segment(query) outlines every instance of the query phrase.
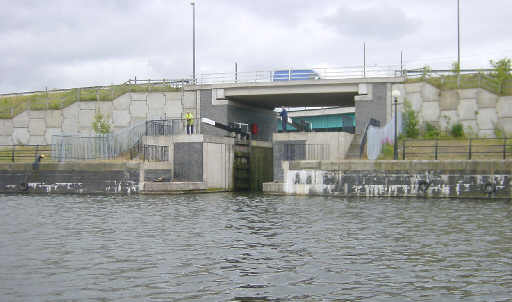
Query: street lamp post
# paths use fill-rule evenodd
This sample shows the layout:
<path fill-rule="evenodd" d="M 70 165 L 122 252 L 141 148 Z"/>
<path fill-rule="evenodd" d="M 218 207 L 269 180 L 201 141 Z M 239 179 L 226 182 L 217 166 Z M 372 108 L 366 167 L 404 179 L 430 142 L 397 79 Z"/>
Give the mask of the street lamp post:
<path fill-rule="evenodd" d="M 193 83 L 196 84 L 196 73 L 195 62 L 196 60 L 195 39 L 195 0 L 192 0 L 191 4 L 193 13 Z"/>
<path fill-rule="evenodd" d="M 457 0 L 457 17 L 458 37 L 458 58 L 457 62 L 458 66 L 457 66 L 459 70 L 461 69 L 460 54 L 460 2 L 461 1 Z"/>
<path fill-rule="evenodd" d="M 398 125 L 397 120 L 397 114 L 398 98 L 399 98 L 401 94 L 399 90 L 393 90 L 392 92 L 392 96 L 394 101 L 393 106 L 394 104 L 394 160 L 398 160 L 398 144 L 397 129 Z"/>

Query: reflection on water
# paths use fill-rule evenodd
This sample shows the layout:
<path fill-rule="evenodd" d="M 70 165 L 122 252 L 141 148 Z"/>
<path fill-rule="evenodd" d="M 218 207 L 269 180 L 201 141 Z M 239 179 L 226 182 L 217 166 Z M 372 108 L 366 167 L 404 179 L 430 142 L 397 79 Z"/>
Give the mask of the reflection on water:
<path fill-rule="evenodd" d="M 512 204 L 503 201 L 352 199 L 313 197 L 287 197 L 227 194 L 202 194 L 174 196 L 0 196 L 0 296 L 2 301 L 66 301 L 71 300 L 134 301 L 331 301 L 336 299 L 373 301 L 446 300 L 489 301 L 509 299 L 512 295 Z"/>

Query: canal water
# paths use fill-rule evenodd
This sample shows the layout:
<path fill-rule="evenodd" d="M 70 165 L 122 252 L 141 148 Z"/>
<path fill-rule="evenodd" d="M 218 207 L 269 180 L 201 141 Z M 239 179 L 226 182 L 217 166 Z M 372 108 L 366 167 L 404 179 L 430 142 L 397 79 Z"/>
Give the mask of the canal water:
<path fill-rule="evenodd" d="M 319 301 L 510 301 L 512 297 L 512 204 L 507 201 L 479 200 L 369 199 L 348 199 L 328 197 L 295 197 L 225 194 L 201 194 L 170 196 L 44 196 L 0 195 L 0 301 Z"/>

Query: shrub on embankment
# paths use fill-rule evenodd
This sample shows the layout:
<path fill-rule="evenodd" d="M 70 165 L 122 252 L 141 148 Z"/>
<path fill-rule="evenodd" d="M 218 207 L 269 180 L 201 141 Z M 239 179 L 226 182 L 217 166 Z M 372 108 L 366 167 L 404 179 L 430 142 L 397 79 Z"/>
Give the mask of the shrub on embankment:
<path fill-rule="evenodd" d="M 434 72 L 430 66 L 425 66 L 417 71 L 420 76 L 407 79 L 407 83 L 426 82 L 441 90 L 460 89 L 481 88 L 498 95 L 507 96 L 512 96 L 512 61 L 508 58 L 504 58 L 498 61 L 490 60 L 490 63 L 493 68 L 485 71 L 462 71 L 456 62 L 452 65 L 451 74 L 447 74 L 444 70 Z"/>

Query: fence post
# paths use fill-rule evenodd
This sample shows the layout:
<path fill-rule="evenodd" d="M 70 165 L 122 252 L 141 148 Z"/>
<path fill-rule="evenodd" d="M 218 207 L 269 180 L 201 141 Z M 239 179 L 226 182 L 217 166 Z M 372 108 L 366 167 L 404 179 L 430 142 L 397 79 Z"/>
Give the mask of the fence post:
<path fill-rule="evenodd" d="M 468 159 L 471 160 L 472 158 L 472 140 L 470 137 L 469 142 L 469 150 Z"/>
<path fill-rule="evenodd" d="M 403 155 L 403 160 L 405 160 L 406 156 L 406 149 L 405 151 L 406 145 L 406 140 L 404 140 L 403 143 L 402 149 L 403 153 L 402 151 Z"/>
<path fill-rule="evenodd" d="M 13 145 L 12 151 L 12 155 L 11 158 L 12 162 L 15 162 L 15 149 L 16 145 Z"/>
<path fill-rule="evenodd" d="M 503 160 L 507 159 L 506 158 L 506 143 L 507 139 L 505 136 L 503 143 Z"/>
<path fill-rule="evenodd" d="M 435 160 L 438 160 L 438 141 L 436 138 L 435 149 Z"/>

